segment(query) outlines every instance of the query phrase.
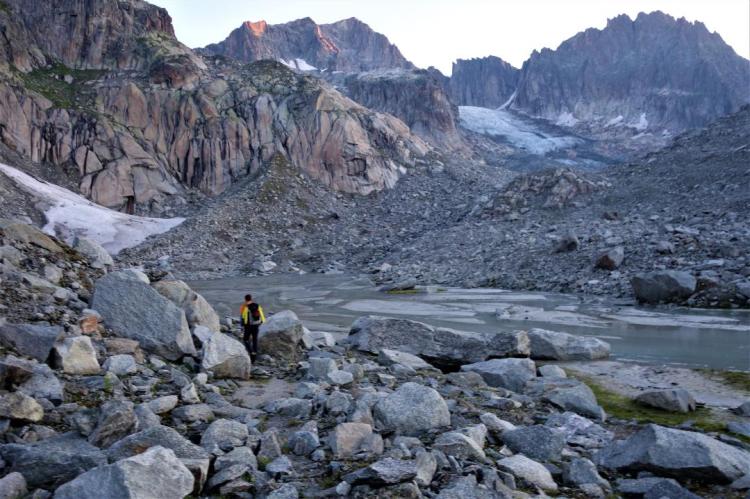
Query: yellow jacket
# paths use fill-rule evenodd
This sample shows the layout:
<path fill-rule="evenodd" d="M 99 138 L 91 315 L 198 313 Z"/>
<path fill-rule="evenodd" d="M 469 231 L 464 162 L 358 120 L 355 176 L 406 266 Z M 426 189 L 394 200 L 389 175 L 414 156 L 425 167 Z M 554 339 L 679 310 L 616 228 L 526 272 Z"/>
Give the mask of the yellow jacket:
<path fill-rule="evenodd" d="M 240 309 L 241 321 L 243 325 L 251 324 L 256 325 L 261 324 L 265 322 L 265 318 L 263 309 L 261 305 L 257 304 L 260 320 L 255 322 L 250 314 L 250 307 L 245 304 L 243 304 Z"/>

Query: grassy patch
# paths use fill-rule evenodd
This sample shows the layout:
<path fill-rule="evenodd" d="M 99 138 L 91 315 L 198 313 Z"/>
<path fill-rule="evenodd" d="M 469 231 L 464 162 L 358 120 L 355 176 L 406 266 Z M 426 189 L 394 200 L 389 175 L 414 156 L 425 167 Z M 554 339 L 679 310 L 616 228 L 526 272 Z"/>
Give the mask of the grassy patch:
<path fill-rule="evenodd" d="M 421 291 L 417 289 L 405 289 L 403 290 L 392 290 L 386 291 L 386 294 L 401 295 L 417 294 L 421 293 Z"/>
<path fill-rule="evenodd" d="M 10 11 L 9 7 L 5 1 L 1 0 L 0 1 L 0 12 L 10 13 Z"/>
<path fill-rule="evenodd" d="M 633 420 L 641 424 L 652 423 L 664 426 L 675 427 L 691 420 L 693 427 L 705 431 L 726 431 L 726 424 L 715 417 L 708 408 L 699 408 L 695 411 L 688 413 L 674 413 L 644 406 L 625 396 L 605 388 L 594 381 L 580 376 L 576 376 L 588 385 L 594 393 L 598 402 L 609 416 L 624 420 Z"/>
<path fill-rule="evenodd" d="M 706 375 L 706 376 L 729 386 L 733 388 L 738 389 L 750 394 L 750 372 L 740 371 L 732 371 L 708 369 L 700 369 L 699 371 Z"/>
<path fill-rule="evenodd" d="M 59 63 L 46 68 L 37 69 L 28 73 L 19 72 L 18 75 L 28 89 L 38 93 L 50 100 L 55 107 L 67 109 L 88 109 L 93 108 L 93 92 L 84 87 L 84 83 L 98 79 L 105 73 L 100 70 L 76 70 Z M 66 77 L 70 82 L 65 81 Z"/>

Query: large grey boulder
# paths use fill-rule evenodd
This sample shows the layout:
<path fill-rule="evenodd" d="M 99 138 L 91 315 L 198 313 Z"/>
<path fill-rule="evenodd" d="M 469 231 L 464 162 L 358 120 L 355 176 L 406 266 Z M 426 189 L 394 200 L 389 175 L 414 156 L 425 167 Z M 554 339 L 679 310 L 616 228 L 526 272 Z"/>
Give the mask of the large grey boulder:
<path fill-rule="evenodd" d="M 607 358 L 610 354 L 610 345 L 597 338 L 586 336 L 577 336 L 566 333 L 534 328 L 527 332 L 531 346 L 531 358 L 541 360 L 594 360 Z"/>
<path fill-rule="evenodd" d="M 175 455 L 172 450 L 161 447 L 153 447 L 140 454 L 111 464 L 101 466 L 88 471 L 57 489 L 55 493 L 55 499 L 99 499 L 103 498 L 154 499 L 182 499 L 193 491 L 194 481 L 193 475 Z"/>
<path fill-rule="evenodd" d="M 486 361 L 461 366 L 461 371 L 475 372 L 481 375 L 485 382 L 491 386 L 505 388 L 521 394 L 527 382 L 536 377 L 536 365 L 532 360 L 526 359 L 508 358 L 510 359 L 493 359 Z"/>
<path fill-rule="evenodd" d="M 204 297 L 191 289 L 185 282 L 178 280 L 164 280 L 153 283 L 153 288 L 162 295 L 184 310 L 189 326 L 192 328 L 196 326 L 203 326 L 215 332 L 220 332 L 220 319 L 217 313 Z"/>
<path fill-rule="evenodd" d="M 259 348 L 261 353 L 267 354 L 273 357 L 289 361 L 293 361 L 297 359 L 299 354 L 299 346 L 304 333 L 302 324 L 295 313 L 289 310 L 285 310 L 277 313 L 267 319 L 265 323 L 260 326 L 259 333 Z"/>
<path fill-rule="evenodd" d="M 195 350 L 184 311 L 155 290 L 133 271 L 120 271 L 105 275 L 96 282 L 92 305 L 102 316 L 106 325 L 114 331 L 116 335 L 138 340 L 142 348 L 171 360 L 176 360 L 186 354 L 197 355 Z"/>
<path fill-rule="evenodd" d="M 251 360 L 244 345 L 238 340 L 220 332 L 215 332 L 203 343 L 201 367 L 205 370 L 212 372 L 216 378 L 250 379 L 252 365 Z"/>
<path fill-rule="evenodd" d="M 533 379 L 527 383 L 525 393 L 533 397 L 539 397 L 562 410 L 574 412 L 583 416 L 594 418 L 603 421 L 606 417 L 604 410 L 599 406 L 594 393 L 586 384 L 578 380 L 569 378 L 542 378 Z"/>
<path fill-rule="evenodd" d="M 636 298 L 639 302 L 646 303 L 654 303 L 680 301 L 689 297 L 695 292 L 697 283 L 695 278 L 690 273 L 682 271 L 659 271 L 646 274 L 640 274 L 632 278 L 631 283 Z"/>
<path fill-rule="evenodd" d="M 565 437 L 563 433 L 547 426 L 535 425 L 526 427 L 518 427 L 514 429 L 508 430 L 502 433 L 502 441 L 515 453 L 520 453 L 525 455 L 530 458 L 542 461 L 555 461 L 559 460 L 563 449 L 565 445 Z"/>
<path fill-rule="evenodd" d="M 423 357 L 434 363 L 460 364 L 470 362 L 477 362 L 493 357 L 523 356 L 529 354 L 529 342 L 525 331 L 486 333 L 480 333 L 461 331 L 445 328 L 436 328 L 426 324 L 405 319 L 399 319 L 375 316 L 366 316 L 358 319 L 351 325 L 348 341 L 359 350 L 377 354 L 383 349 L 396 350 Z"/>
<path fill-rule="evenodd" d="M 0 446 L 0 456 L 7 464 L 6 470 L 10 472 L 16 471 L 22 473 L 27 482 L 29 488 L 53 488 L 71 480 L 80 474 L 94 467 L 106 464 L 106 458 L 104 453 L 76 434 L 68 433 L 31 444 L 8 444 Z"/>
<path fill-rule="evenodd" d="M 732 446 L 700 433 L 667 428 L 651 424 L 624 440 L 615 442 L 600 451 L 595 457 L 596 464 L 605 468 L 621 471 L 631 472 L 648 471 L 659 475 L 681 479 L 694 479 L 706 482 L 728 483 L 750 473 L 750 452 Z"/>
<path fill-rule="evenodd" d="M 510 473 L 519 479 L 545 491 L 552 492 L 556 492 L 558 487 L 551 474 L 548 469 L 538 462 L 531 459 L 521 454 L 516 455 L 502 459 L 497 462 L 498 467 L 502 470 Z"/>
<path fill-rule="evenodd" d="M 647 391 L 638 395 L 635 399 L 638 403 L 663 410 L 668 411 L 685 413 L 696 410 L 696 401 L 686 389 L 678 389 L 654 390 Z"/>
<path fill-rule="evenodd" d="M 376 424 L 382 429 L 404 435 L 415 436 L 427 431 L 450 425 L 450 414 L 446 402 L 436 390 L 413 382 L 406 382 L 395 391 L 376 403 L 373 409 L 373 414 Z"/>
<path fill-rule="evenodd" d="M 101 245 L 94 241 L 83 237 L 76 237 L 73 243 L 73 246 L 76 251 L 87 258 L 93 268 L 103 269 L 114 265 L 113 259 L 110 255 Z"/>
<path fill-rule="evenodd" d="M 40 362 L 46 362 L 54 345 L 64 333 L 63 327 L 37 324 L 6 324 L 0 323 L 0 344 L 5 347 L 15 350 L 18 354 L 36 359 Z"/>

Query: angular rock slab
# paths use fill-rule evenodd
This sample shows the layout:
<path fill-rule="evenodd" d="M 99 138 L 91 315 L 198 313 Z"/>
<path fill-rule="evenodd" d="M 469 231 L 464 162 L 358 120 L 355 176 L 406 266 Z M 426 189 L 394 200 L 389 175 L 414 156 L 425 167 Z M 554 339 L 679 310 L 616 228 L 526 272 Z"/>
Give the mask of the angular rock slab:
<path fill-rule="evenodd" d="M 60 367 L 66 374 L 89 375 L 98 374 L 101 368 L 98 361 L 91 339 L 87 336 L 77 336 L 75 337 L 68 337 L 56 343 L 53 351 L 54 365 Z"/>
<path fill-rule="evenodd" d="M 194 483 L 193 475 L 177 457 L 172 450 L 161 447 L 152 447 L 141 454 L 90 470 L 58 488 L 55 493 L 56 499 L 100 499 L 104 497 L 120 497 L 132 499 L 182 499 L 193 491 Z"/>
<path fill-rule="evenodd" d="M 486 361 L 461 366 L 461 371 L 475 372 L 481 375 L 485 382 L 491 386 L 504 388 L 519 393 L 523 392 L 525 386 L 528 381 L 536 377 L 536 365 L 532 360 L 526 359 L 521 359 L 511 358 L 509 359 L 493 359 Z"/>
<path fill-rule="evenodd" d="M 597 338 L 586 336 L 577 336 L 566 333 L 535 328 L 528 331 L 531 348 L 531 358 L 541 360 L 558 360 L 562 361 L 575 360 L 594 360 L 608 358 L 610 354 L 611 348 L 609 344 Z"/>
<path fill-rule="evenodd" d="M 259 348 L 261 353 L 267 354 L 273 357 L 289 361 L 296 360 L 299 354 L 299 350 L 298 346 L 301 342 L 304 333 L 302 324 L 295 313 L 289 310 L 285 310 L 277 313 L 267 319 L 265 323 L 260 326 L 259 333 Z"/>
<path fill-rule="evenodd" d="M 433 389 L 413 382 L 408 382 L 375 404 L 373 410 L 373 415 L 377 425 L 382 429 L 404 435 L 415 436 L 427 431 L 450 425 L 450 413 L 445 401 L 439 393 Z"/>
<path fill-rule="evenodd" d="M 19 354 L 33 358 L 40 362 L 46 362 L 55 344 L 64 332 L 63 328 L 59 326 L 55 326 L 31 324 L 4 324 L 0 323 L 0 344 L 8 348 L 15 350 Z"/>
<path fill-rule="evenodd" d="M 152 284 L 155 290 L 181 308 L 185 311 L 187 321 L 190 327 L 203 326 L 214 332 L 220 332 L 220 319 L 217 313 L 204 297 L 193 290 L 184 282 L 179 280 L 163 280 Z"/>
<path fill-rule="evenodd" d="M 418 469 L 415 461 L 411 460 L 401 460 L 390 458 L 385 458 L 361 469 L 344 476 L 344 480 L 353 485 L 366 484 L 377 487 L 396 484 L 411 480 L 416 477 Z"/>
<path fill-rule="evenodd" d="M 496 463 L 499 468 L 512 474 L 517 478 L 525 481 L 543 490 L 551 492 L 556 492 L 558 487 L 549 470 L 541 464 L 521 454 L 502 459 Z"/>
<path fill-rule="evenodd" d="M 204 370 L 213 372 L 214 376 L 219 378 L 249 379 L 251 375 L 252 363 L 245 347 L 241 342 L 225 334 L 215 331 L 203 345 L 203 355 L 201 366 Z"/>
<path fill-rule="evenodd" d="M 653 390 L 641 393 L 634 399 L 640 404 L 656 408 L 667 411 L 685 413 L 696 410 L 696 402 L 692 395 L 687 390 L 676 388 L 677 389 L 657 390 Z"/>
<path fill-rule="evenodd" d="M 661 271 L 638 275 L 632 278 L 631 283 L 636 299 L 642 303 L 654 303 L 678 301 L 687 298 L 695 292 L 696 288 L 697 282 L 694 276 L 687 272 L 669 270 L 671 271 Z"/>
<path fill-rule="evenodd" d="M 732 446 L 700 433 L 667 428 L 651 424 L 624 440 L 615 442 L 600 451 L 595 457 L 596 464 L 605 468 L 629 472 L 649 471 L 660 476 L 701 480 L 707 482 L 728 483 L 750 473 L 750 452 Z"/>
<path fill-rule="evenodd" d="M 197 355 L 191 336 L 184 311 L 160 294 L 149 285 L 134 271 L 120 271 L 105 275 L 96 282 L 92 305 L 101 315 L 106 325 L 114 331 L 116 335 L 137 340 L 144 349 L 162 356 L 170 360 L 176 360 L 185 355 Z"/>

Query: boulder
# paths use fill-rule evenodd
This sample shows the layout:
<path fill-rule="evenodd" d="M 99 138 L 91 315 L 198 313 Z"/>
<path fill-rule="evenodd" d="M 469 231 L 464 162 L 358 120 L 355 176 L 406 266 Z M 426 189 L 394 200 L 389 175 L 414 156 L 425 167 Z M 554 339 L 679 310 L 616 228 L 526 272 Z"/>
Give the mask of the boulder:
<path fill-rule="evenodd" d="M 374 433 L 372 428 L 369 424 L 361 423 L 339 423 L 331 433 L 328 442 L 332 450 L 335 459 L 350 459 L 359 454 L 364 454 L 369 456 L 382 454 L 384 448 L 382 437 Z"/>
<path fill-rule="evenodd" d="M 215 454 L 222 454 L 223 452 L 230 451 L 235 448 L 244 446 L 245 442 L 248 437 L 248 429 L 246 425 L 237 421 L 224 419 L 217 419 L 210 424 L 201 437 L 201 446 L 209 452 Z"/>
<path fill-rule="evenodd" d="M 491 386 L 505 388 L 521 394 L 527 382 L 536 377 L 536 368 L 535 364 L 532 360 L 526 359 L 508 358 L 510 359 L 493 359 L 486 361 L 461 366 L 461 371 L 475 372 L 481 375 L 485 382 Z"/>
<path fill-rule="evenodd" d="M 566 372 L 558 366 L 549 364 L 548 365 L 538 366 L 538 374 L 543 377 L 560 378 L 566 378 L 567 376 Z"/>
<path fill-rule="evenodd" d="M 178 401 L 178 397 L 175 395 L 166 395 L 149 401 L 147 404 L 150 410 L 157 414 L 164 414 L 169 412 L 174 409 L 177 405 Z"/>
<path fill-rule="evenodd" d="M 38 398 L 44 398 L 56 403 L 62 402 L 64 395 L 64 385 L 56 376 L 52 369 L 47 365 L 33 362 L 32 367 L 33 373 L 30 379 L 27 380 L 18 386 L 17 390 L 31 397 Z"/>
<path fill-rule="evenodd" d="M 37 324 L 6 324 L 0 323 L 0 344 L 5 347 L 15 350 L 18 354 L 36 359 L 40 362 L 46 362 L 52 349 L 59 338 L 63 335 L 64 331 L 62 327 Z"/>
<path fill-rule="evenodd" d="M 220 332 L 220 319 L 217 313 L 204 297 L 192 290 L 185 282 L 178 280 L 162 280 L 153 284 L 153 288 L 162 295 L 184 310 L 189 325 L 192 329 L 196 326 L 203 326 L 215 332 Z"/>
<path fill-rule="evenodd" d="M 335 346 L 336 343 L 335 338 L 331 333 L 320 331 L 309 331 L 305 330 L 303 334 L 302 342 L 308 350 L 316 348 L 329 348 Z"/>
<path fill-rule="evenodd" d="M 527 382 L 525 393 L 533 397 L 540 397 L 545 401 L 565 411 L 571 411 L 581 415 L 594 418 L 603 421 L 606 417 L 604 410 L 600 407 L 592 390 L 585 384 L 578 380 L 570 378 L 538 378 Z"/>
<path fill-rule="evenodd" d="M 321 380 L 326 378 L 328 374 L 339 369 L 335 360 L 327 357 L 313 357 L 309 359 L 309 366 L 307 374 L 308 377 L 315 380 Z"/>
<path fill-rule="evenodd" d="M 618 246 L 604 252 L 597 257 L 595 267 L 608 270 L 615 270 L 620 267 L 624 260 L 624 249 L 622 246 Z"/>
<path fill-rule="evenodd" d="M 111 445 L 136 430 L 136 419 L 132 402 L 125 400 L 112 400 L 103 404 L 101 408 L 97 424 L 93 432 L 89 436 L 89 442 L 98 447 L 105 448 Z"/>
<path fill-rule="evenodd" d="M 412 480 L 417 476 L 417 469 L 416 462 L 412 460 L 401 460 L 390 458 L 385 458 L 361 469 L 344 476 L 344 480 L 352 485 L 366 484 L 375 487 L 379 487 L 396 484 Z"/>
<path fill-rule="evenodd" d="M 404 435 L 415 436 L 427 431 L 444 427 L 450 426 L 450 413 L 445 401 L 438 392 L 431 388 L 412 382 L 407 382 L 374 405 L 373 414 L 376 423 L 382 429 Z"/>
<path fill-rule="evenodd" d="M 0 479 L 0 499 L 21 499 L 26 496 L 28 492 L 26 480 L 22 474 L 18 472 L 12 472 Z"/>
<path fill-rule="evenodd" d="M 106 325 L 114 331 L 116 335 L 138 340 L 142 348 L 171 360 L 176 360 L 185 355 L 196 355 L 196 351 L 191 337 L 184 311 L 145 283 L 139 275 L 132 271 L 120 271 L 105 275 L 96 282 L 92 305 L 102 316 Z"/>
<path fill-rule="evenodd" d="M 104 269 L 114 265 L 114 261 L 108 252 L 103 247 L 93 240 L 81 237 L 76 237 L 73 244 L 74 249 L 87 258 L 91 266 L 98 269 Z"/>
<path fill-rule="evenodd" d="M 138 366 L 136 360 L 132 355 L 126 354 L 120 354 L 118 355 L 114 355 L 110 357 L 104 362 L 103 367 L 107 372 L 110 372 L 118 376 L 124 376 L 136 373 L 138 370 Z"/>
<path fill-rule="evenodd" d="M 541 464 L 521 454 L 518 454 L 513 456 L 502 459 L 497 462 L 498 468 L 510 473 L 518 479 L 548 492 L 556 492 L 558 487 L 551 474 L 548 469 Z"/>
<path fill-rule="evenodd" d="M 334 386 L 343 386 L 350 385 L 354 380 L 354 375 L 348 371 L 340 370 L 337 370 L 330 372 L 326 375 L 325 380 L 329 383 Z"/>
<path fill-rule="evenodd" d="M 673 499 L 702 499 L 701 496 L 695 494 L 684 488 L 676 482 L 665 480 L 661 480 L 652 487 L 643 495 L 643 499 L 662 499 L 666 498 Z"/>
<path fill-rule="evenodd" d="M 49 236 L 37 228 L 30 225 L 15 222 L 5 219 L 0 218 L 0 228 L 4 233 L 5 238 L 21 243 L 31 244 L 53 253 L 62 253 L 63 249 Z"/>
<path fill-rule="evenodd" d="M 631 283 L 636 299 L 642 303 L 653 303 L 681 301 L 689 297 L 695 292 L 696 288 L 697 282 L 694 276 L 687 272 L 681 271 L 658 271 L 646 274 L 640 274 L 632 278 Z"/>
<path fill-rule="evenodd" d="M 303 335 L 303 329 L 302 324 L 294 312 L 286 310 L 275 314 L 269 318 L 265 323 L 261 325 L 259 332 L 259 348 L 261 352 L 286 361 L 293 361 L 297 359 L 299 354 L 299 345 Z"/>
<path fill-rule="evenodd" d="M 249 447 L 239 447 L 217 458 L 214 464 L 214 468 L 218 471 L 237 465 L 241 465 L 251 469 L 257 469 L 258 466 L 256 456 Z"/>
<path fill-rule="evenodd" d="M 31 422 L 40 422 L 44 416 L 44 410 L 40 404 L 33 398 L 19 391 L 6 394 L 0 397 L 0 418 L 5 418 L 18 421 Z"/>
<path fill-rule="evenodd" d="M 610 431 L 582 416 L 571 412 L 566 412 L 562 413 L 554 413 L 546 420 L 545 425 L 562 432 L 568 445 L 581 447 L 585 449 L 594 449 L 603 447 L 611 442 L 614 438 L 614 434 Z"/>
<path fill-rule="evenodd" d="M 504 499 L 510 495 L 493 490 L 482 484 L 478 484 L 474 474 L 466 476 L 460 477 L 453 480 L 448 485 L 441 489 L 435 499 Z"/>
<path fill-rule="evenodd" d="M 352 324 L 348 339 L 351 345 L 359 350 L 377 354 L 383 349 L 396 350 L 423 357 L 434 364 L 458 365 L 469 362 L 477 362 L 493 357 L 523 356 L 529 354 L 529 342 L 525 331 L 486 333 L 476 333 L 443 328 L 436 328 L 426 324 L 405 319 L 399 319 L 375 316 L 366 316 L 358 319 Z"/>
<path fill-rule="evenodd" d="M 53 352 L 53 365 L 61 369 L 67 374 L 88 375 L 98 374 L 101 369 L 91 339 L 87 336 L 78 336 L 74 337 L 67 337 L 55 344 Z"/>
<path fill-rule="evenodd" d="M 382 365 L 387 366 L 398 364 L 403 365 L 415 370 L 436 370 L 436 368 L 417 356 L 409 353 L 396 350 L 386 349 L 381 349 L 378 353 L 377 361 Z"/>
<path fill-rule="evenodd" d="M 696 401 L 686 389 L 678 389 L 652 390 L 641 393 L 635 398 L 636 402 L 646 406 L 652 407 L 667 411 L 685 413 L 696 410 Z"/>
<path fill-rule="evenodd" d="M 309 418 L 312 411 L 312 402 L 307 399 L 300 399 L 292 397 L 273 400 L 264 407 L 267 412 L 287 417 L 301 419 L 305 419 Z"/>
<path fill-rule="evenodd" d="M 301 429 L 292 433 L 288 441 L 288 446 L 295 455 L 304 456 L 308 456 L 320 446 L 320 443 L 316 421 L 309 421 L 303 425 Z"/>
<path fill-rule="evenodd" d="M 594 360 L 607 358 L 610 354 L 610 344 L 593 337 L 573 335 L 566 333 L 534 328 L 527 332 L 531 346 L 531 358 L 541 360 L 559 360 L 563 361 L 576 360 Z"/>
<path fill-rule="evenodd" d="M 447 455 L 462 459 L 483 462 L 486 458 L 483 448 L 483 442 L 481 444 L 467 434 L 457 431 L 452 431 L 439 435 L 433 444 L 433 449 L 441 451 Z"/>
<path fill-rule="evenodd" d="M 103 497 L 118 497 L 138 499 L 182 499 L 193 491 L 194 483 L 193 475 L 177 457 L 172 450 L 161 447 L 153 447 L 140 454 L 110 464 L 91 469 L 57 489 L 55 493 L 55 499 L 99 499 Z"/>
<path fill-rule="evenodd" d="M 480 420 L 486 427 L 490 434 L 500 438 L 505 431 L 517 428 L 514 424 L 501 419 L 494 414 L 490 413 L 484 413 L 480 415 Z"/>
<path fill-rule="evenodd" d="M 683 480 L 690 479 L 702 480 L 706 483 L 728 483 L 750 473 L 750 452 L 727 444 L 700 433 L 667 428 L 651 424 L 624 440 L 615 442 L 601 450 L 595 457 L 595 463 L 601 467 L 620 471 L 633 472 L 646 471 Z"/>
<path fill-rule="evenodd" d="M 10 390 L 31 379 L 34 373 L 35 362 L 9 355 L 0 359 L 0 387 Z"/>
<path fill-rule="evenodd" d="M 239 341 L 225 334 L 218 332 L 214 332 L 211 336 L 203 345 L 201 366 L 204 370 L 212 372 L 216 378 L 225 378 L 246 379 L 250 378 L 252 365 L 251 360 L 244 345 Z"/>
<path fill-rule="evenodd" d="M 608 481 L 601 477 L 598 472 L 594 463 L 587 459 L 583 458 L 573 458 L 570 462 L 565 465 L 563 469 L 563 481 L 568 485 L 575 486 L 579 486 L 587 484 L 594 484 L 606 489 L 610 489 L 610 485 Z"/>
<path fill-rule="evenodd" d="M 530 458 L 542 461 L 558 461 L 565 445 L 565 439 L 563 433 L 549 427 L 540 425 L 534 425 L 526 427 L 520 427 L 502 432 L 502 440 L 509 449 L 516 453 L 523 454 Z"/>
<path fill-rule="evenodd" d="M 94 467 L 106 464 L 105 454 L 99 449 L 90 444 L 78 435 L 73 433 L 68 433 L 30 444 L 8 444 L 0 446 L 0 455 L 7 464 L 6 471 L 22 473 L 27 482 L 28 487 L 32 489 L 40 487 L 51 489 L 71 480 L 82 473 Z"/>

